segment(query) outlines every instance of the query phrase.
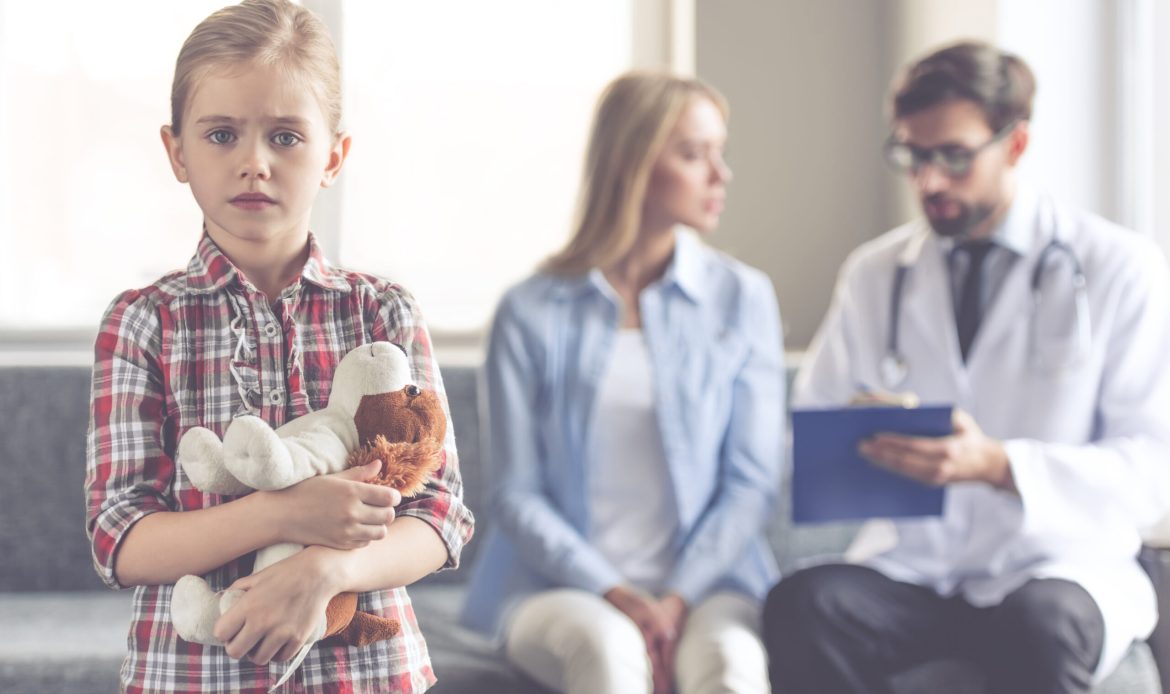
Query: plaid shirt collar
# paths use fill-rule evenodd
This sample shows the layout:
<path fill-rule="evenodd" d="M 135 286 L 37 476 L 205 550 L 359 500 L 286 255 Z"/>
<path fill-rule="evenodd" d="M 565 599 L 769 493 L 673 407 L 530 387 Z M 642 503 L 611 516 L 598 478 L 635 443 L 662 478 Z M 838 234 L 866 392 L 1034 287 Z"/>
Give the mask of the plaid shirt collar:
<path fill-rule="evenodd" d="M 243 274 L 218 247 L 205 230 L 195 253 L 187 268 L 186 279 L 188 289 L 194 293 L 207 293 L 217 291 L 230 284 L 242 282 Z M 343 275 L 339 273 L 330 265 L 310 232 L 308 236 L 309 256 L 301 272 L 301 279 L 326 290 L 331 290 L 344 293 L 349 292 L 352 288 Z"/>

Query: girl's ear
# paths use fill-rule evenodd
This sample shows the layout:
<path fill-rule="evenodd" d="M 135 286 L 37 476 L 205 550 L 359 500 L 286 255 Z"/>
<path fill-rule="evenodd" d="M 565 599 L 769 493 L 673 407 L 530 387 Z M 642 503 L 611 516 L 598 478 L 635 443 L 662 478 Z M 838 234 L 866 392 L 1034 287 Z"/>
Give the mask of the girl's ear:
<path fill-rule="evenodd" d="M 174 133 L 170 125 L 163 125 L 160 132 L 162 141 L 167 152 L 168 158 L 175 176 L 179 182 L 184 183 L 188 182 L 187 170 L 185 165 L 180 138 Z"/>
<path fill-rule="evenodd" d="M 334 143 L 331 149 L 327 165 L 323 173 L 320 185 L 323 188 L 330 187 L 336 180 L 347 157 L 352 141 L 352 137 L 348 134 L 344 132 L 337 135 Z"/>

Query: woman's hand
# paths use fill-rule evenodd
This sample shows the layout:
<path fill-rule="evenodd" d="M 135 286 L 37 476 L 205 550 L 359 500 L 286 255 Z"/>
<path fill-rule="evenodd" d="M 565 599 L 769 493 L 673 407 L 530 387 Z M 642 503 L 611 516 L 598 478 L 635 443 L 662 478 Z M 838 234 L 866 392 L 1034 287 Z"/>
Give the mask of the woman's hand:
<path fill-rule="evenodd" d="M 603 597 L 631 619 L 641 632 L 646 645 L 652 669 L 654 694 L 668 694 L 674 690 L 673 659 L 677 644 L 678 633 L 674 619 L 654 597 L 630 586 L 618 586 L 606 592 Z"/>
<path fill-rule="evenodd" d="M 674 593 L 670 593 L 659 598 L 658 603 L 660 609 L 676 638 L 671 643 L 668 648 L 663 650 L 663 659 L 662 668 L 669 676 L 669 681 L 673 683 L 673 677 L 677 648 L 680 641 L 688 614 L 688 605 L 682 597 Z"/>
<path fill-rule="evenodd" d="M 306 545 L 321 545 L 344 550 L 359 548 L 384 537 L 388 526 L 395 518 L 394 507 L 401 503 L 401 494 L 393 488 L 365 483 L 381 470 L 382 461 L 373 461 L 369 464 L 329 475 L 310 478 L 283 490 L 267 492 L 278 505 L 278 533 L 281 540 Z"/>
<path fill-rule="evenodd" d="M 273 660 L 281 662 L 291 659 L 312 636 L 324 618 L 326 605 L 340 590 L 333 579 L 326 560 L 310 547 L 257 573 L 237 580 L 228 591 L 240 591 L 241 595 L 227 612 L 218 619 L 212 633 L 225 644 L 228 655 L 237 659 L 246 657 L 257 665 L 264 665 Z"/>

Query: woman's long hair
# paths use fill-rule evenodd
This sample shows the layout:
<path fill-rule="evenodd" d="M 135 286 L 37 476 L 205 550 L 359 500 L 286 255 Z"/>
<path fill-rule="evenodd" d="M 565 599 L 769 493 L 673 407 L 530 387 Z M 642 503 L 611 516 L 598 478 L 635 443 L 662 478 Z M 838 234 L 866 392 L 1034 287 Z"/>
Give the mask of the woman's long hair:
<path fill-rule="evenodd" d="M 610 83 L 601 95 L 594 118 L 584 167 L 571 238 L 565 247 L 544 262 L 541 269 L 552 274 L 565 275 L 583 274 L 594 268 L 606 268 L 623 258 L 634 244 L 641 225 L 644 197 L 653 167 L 667 138 L 689 104 L 697 97 L 709 99 L 728 118 L 728 108 L 725 98 L 713 88 L 699 80 L 679 77 L 665 73 L 636 71 L 624 74 Z"/>

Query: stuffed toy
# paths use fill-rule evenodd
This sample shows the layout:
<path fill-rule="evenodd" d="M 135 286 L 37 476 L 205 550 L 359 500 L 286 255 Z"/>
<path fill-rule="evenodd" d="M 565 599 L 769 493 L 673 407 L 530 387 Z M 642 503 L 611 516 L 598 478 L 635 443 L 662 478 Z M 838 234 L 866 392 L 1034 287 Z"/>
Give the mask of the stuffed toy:
<path fill-rule="evenodd" d="M 197 426 L 184 434 L 179 443 L 176 460 L 195 486 L 206 493 L 239 495 L 250 491 L 283 489 L 315 475 L 334 473 L 378 459 L 384 462 L 380 474 L 368 482 L 397 488 L 405 498 L 420 492 L 441 461 L 447 419 L 437 394 L 422 390 L 410 381 L 408 360 L 401 347 L 383 341 L 356 347 L 343 358 L 336 369 L 327 406 L 274 429 L 256 416 L 241 416 L 230 423 L 221 442 L 211 430 Z M 179 580 L 172 595 L 171 616 L 177 633 L 185 640 L 206 645 L 224 645 L 211 634 L 215 621 L 241 596 L 237 590 L 215 594 L 201 577 L 188 575 Z M 358 646 L 393 637 L 400 627 L 396 621 L 356 611 L 357 594 L 347 592 L 332 599 L 312 637 L 292 661 L 281 683 L 292 673 L 314 642 L 329 637 L 331 643 Z M 253 570 L 260 571 L 304 548 L 296 543 L 283 543 L 258 550 Z"/>

